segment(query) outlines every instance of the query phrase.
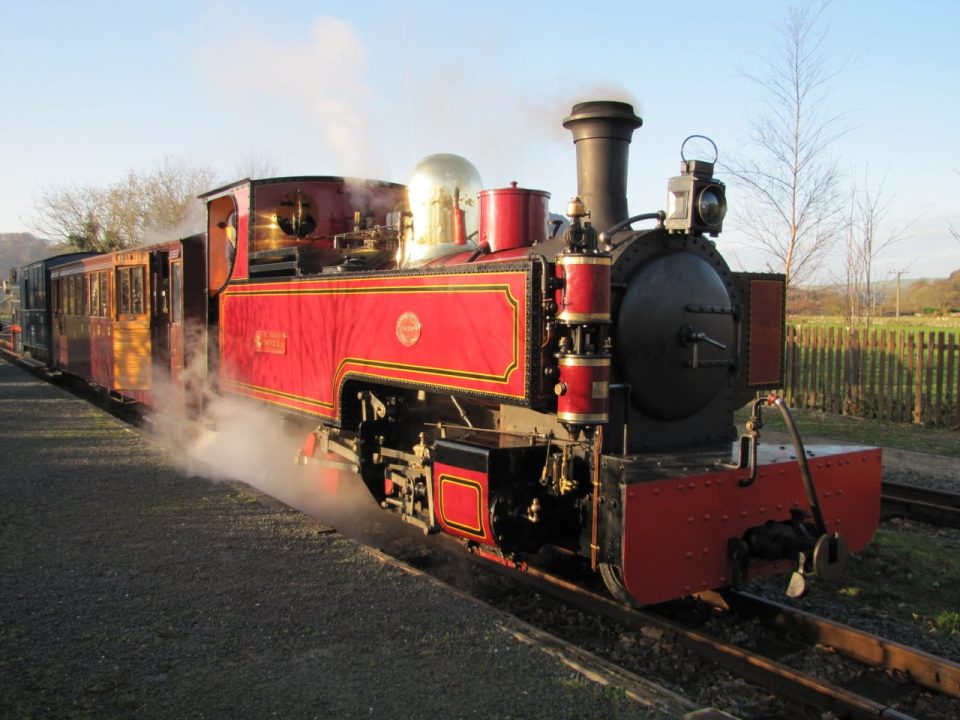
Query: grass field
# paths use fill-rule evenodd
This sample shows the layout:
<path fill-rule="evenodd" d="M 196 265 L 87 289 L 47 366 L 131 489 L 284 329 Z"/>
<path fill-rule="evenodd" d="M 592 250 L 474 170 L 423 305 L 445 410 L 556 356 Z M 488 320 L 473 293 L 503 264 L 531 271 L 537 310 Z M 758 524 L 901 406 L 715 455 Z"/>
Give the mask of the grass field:
<path fill-rule="evenodd" d="M 960 332 L 960 316 L 936 317 L 912 316 L 890 317 L 875 317 L 870 319 L 870 328 L 905 331 L 910 332 L 929 332 L 933 331 Z M 788 325 L 808 325 L 812 326 L 846 328 L 848 324 L 845 318 L 837 316 L 796 316 L 790 315 L 787 320 Z M 856 327 L 866 327 L 863 323 Z"/>
<path fill-rule="evenodd" d="M 837 415 L 808 410 L 791 410 L 802 436 L 818 437 L 942 455 L 960 458 L 960 436 L 956 429 L 935 428 L 880 420 Z M 779 412 L 772 408 L 766 408 L 763 413 L 764 428 L 783 433 L 786 429 Z M 749 416 L 749 405 L 736 413 L 735 420 L 740 430 Z"/>

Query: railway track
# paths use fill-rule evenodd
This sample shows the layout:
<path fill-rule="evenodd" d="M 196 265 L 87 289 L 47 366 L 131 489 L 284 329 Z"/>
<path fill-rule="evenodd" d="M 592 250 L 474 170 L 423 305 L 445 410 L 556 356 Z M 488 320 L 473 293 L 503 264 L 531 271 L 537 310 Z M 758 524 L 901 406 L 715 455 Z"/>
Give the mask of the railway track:
<path fill-rule="evenodd" d="M 513 580 L 592 614 L 602 615 L 631 628 L 653 628 L 687 650 L 797 704 L 817 708 L 841 718 L 884 718 L 900 720 L 912 717 L 892 707 L 888 700 L 879 700 L 800 671 L 770 656 L 720 640 L 705 633 L 652 612 L 635 610 L 605 596 L 587 591 L 576 585 L 534 569 L 521 574 L 482 560 L 482 565 L 490 570 L 508 573 Z M 704 593 L 700 599 L 718 608 L 751 617 L 757 617 L 789 634 L 799 635 L 809 643 L 826 646 L 861 663 L 903 680 L 903 684 L 929 689 L 955 699 L 960 699 L 960 665 L 887 640 L 750 595 L 739 593 L 724 594 Z M 911 486 L 885 483 L 884 498 L 903 488 L 904 501 L 929 508 L 944 498 L 956 517 L 958 496 Z M 615 667 L 609 667 L 610 682 L 623 683 Z M 535 632 L 524 630 L 525 641 L 538 643 Z"/>
<path fill-rule="evenodd" d="M 799 705 L 815 708 L 839 718 L 880 718 L 898 720 L 913 717 L 894 708 L 888 699 L 876 699 L 859 691 L 838 685 L 789 666 L 773 657 L 720 639 L 684 623 L 675 621 L 655 610 L 633 609 L 603 595 L 591 592 L 555 576 L 531 568 L 523 573 L 513 573 L 517 582 L 539 592 L 550 595 L 586 612 L 605 616 L 632 629 L 654 628 L 658 634 L 698 656 Z M 826 646 L 845 656 L 896 678 L 895 688 L 876 688 L 876 694 L 901 698 L 909 693 L 930 690 L 960 700 L 960 665 L 867 633 L 744 593 L 706 593 L 698 599 L 720 610 L 758 619 L 782 631 L 786 645 L 794 645 L 791 651 L 780 650 L 780 654 L 803 651 L 785 638 L 789 635 L 800 637 L 808 648 L 817 645 Z"/>
<path fill-rule="evenodd" d="M 883 482 L 881 499 L 884 517 L 897 516 L 941 526 L 956 528 L 960 528 L 960 494 L 918 486 L 889 482 Z"/>

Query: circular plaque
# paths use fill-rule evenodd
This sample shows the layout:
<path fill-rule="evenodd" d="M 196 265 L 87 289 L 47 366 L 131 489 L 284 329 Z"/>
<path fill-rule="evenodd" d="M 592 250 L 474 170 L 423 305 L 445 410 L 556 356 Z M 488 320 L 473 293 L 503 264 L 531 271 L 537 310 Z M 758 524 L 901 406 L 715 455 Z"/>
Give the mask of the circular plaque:
<path fill-rule="evenodd" d="M 401 344 L 408 347 L 414 345 L 419 341 L 421 333 L 421 324 L 419 319 L 413 312 L 405 312 L 399 316 L 396 325 L 396 335 Z"/>

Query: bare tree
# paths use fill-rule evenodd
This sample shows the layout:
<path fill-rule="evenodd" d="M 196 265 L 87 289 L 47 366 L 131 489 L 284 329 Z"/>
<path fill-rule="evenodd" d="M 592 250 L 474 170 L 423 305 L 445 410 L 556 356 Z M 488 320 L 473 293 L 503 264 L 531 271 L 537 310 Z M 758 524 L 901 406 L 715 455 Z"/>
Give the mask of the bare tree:
<path fill-rule="evenodd" d="M 147 237 L 172 230 L 182 224 L 195 200 L 196 195 L 212 186 L 216 176 L 210 168 L 191 165 L 185 161 L 167 157 L 158 162 L 151 172 L 141 174 L 131 169 L 123 179 L 106 187 L 86 186 L 67 188 L 45 188 L 41 192 L 37 208 L 40 219 L 35 229 L 52 238 L 62 240 L 67 247 L 80 250 L 109 251 L 142 244 Z"/>
<path fill-rule="evenodd" d="M 906 237 L 910 225 L 888 229 L 883 232 L 893 199 L 885 193 L 886 175 L 876 187 L 871 187 L 868 167 L 864 172 L 864 179 L 862 188 L 855 186 L 851 189 L 849 214 L 846 229 L 845 261 L 847 294 L 847 315 L 849 321 L 869 324 L 882 298 L 882 287 L 874 278 L 876 261 L 883 251 Z"/>
<path fill-rule="evenodd" d="M 778 53 L 761 75 L 746 74 L 762 91 L 765 110 L 751 125 L 751 153 L 734 161 L 725 168 L 746 191 L 747 200 L 739 205 L 735 215 L 739 226 L 757 248 L 770 255 L 769 268 L 785 274 L 788 287 L 811 277 L 817 269 L 817 263 L 840 236 L 843 215 L 840 188 L 841 175 L 830 153 L 831 145 L 849 130 L 842 115 L 831 115 L 826 110 L 830 84 L 836 75 L 830 68 L 824 49 L 825 30 L 821 29 L 824 6 L 807 3 L 789 8 L 785 22 L 778 30 L 781 42 Z"/>
<path fill-rule="evenodd" d="M 951 225 L 949 229 L 951 234 L 957 242 L 960 242 L 960 229 L 958 229 L 952 225 Z M 959 175 L 960 171 L 957 171 Z"/>
<path fill-rule="evenodd" d="M 261 154 L 253 152 L 249 152 L 241 157 L 235 167 L 234 177 L 239 178 L 243 178 L 258 179 L 276 176 L 278 172 L 276 161 Z"/>

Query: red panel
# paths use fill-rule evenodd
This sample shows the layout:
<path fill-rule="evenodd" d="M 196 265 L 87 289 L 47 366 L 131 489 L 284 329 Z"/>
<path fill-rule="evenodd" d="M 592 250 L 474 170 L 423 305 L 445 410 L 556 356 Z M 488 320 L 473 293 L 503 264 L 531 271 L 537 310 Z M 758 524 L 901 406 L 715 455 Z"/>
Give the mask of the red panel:
<path fill-rule="evenodd" d="M 370 277 L 346 277 L 232 285 L 221 296 L 222 389 L 330 418 L 339 417 L 339 388 L 348 377 L 381 378 L 389 381 L 480 393 L 504 399 L 522 399 L 526 397 L 527 347 L 526 271 L 448 273 L 406 276 L 387 274 Z"/>
<path fill-rule="evenodd" d="M 435 463 L 434 468 L 434 496 L 438 523 L 448 533 L 486 544 L 493 544 L 488 511 L 489 506 L 488 477 L 482 472 Z"/>
<path fill-rule="evenodd" d="M 748 387 L 763 385 L 779 385 L 781 381 L 782 357 L 784 341 L 783 334 L 783 297 L 784 283 L 779 280 L 768 280 L 750 279 L 750 323 Z"/>
<path fill-rule="evenodd" d="M 641 603 L 651 604 L 695 592 L 727 585 L 732 581 L 726 540 L 741 537 L 745 531 L 769 521 L 789 520 L 791 507 L 810 510 L 796 461 L 784 458 L 782 462 L 762 465 L 752 486 L 739 488 L 738 479 L 749 476 L 748 470 L 732 470 L 628 485 L 624 504 L 623 575 L 627 590 Z M 817 456 L 809 462 L 828 532 L 840 532 L 852 553 L 860 550 L 871 541 L 880 514 L 881 452 L 878 448 L 849 450 L 816 446 L 807 448 Z M 753 569 L 759 576 L 776 568 L 759 566 Z"/>

